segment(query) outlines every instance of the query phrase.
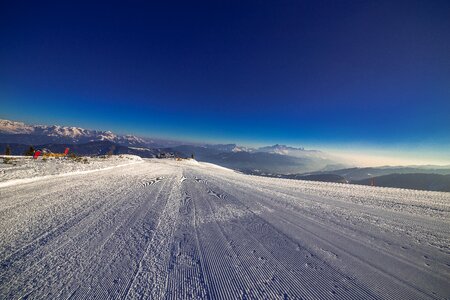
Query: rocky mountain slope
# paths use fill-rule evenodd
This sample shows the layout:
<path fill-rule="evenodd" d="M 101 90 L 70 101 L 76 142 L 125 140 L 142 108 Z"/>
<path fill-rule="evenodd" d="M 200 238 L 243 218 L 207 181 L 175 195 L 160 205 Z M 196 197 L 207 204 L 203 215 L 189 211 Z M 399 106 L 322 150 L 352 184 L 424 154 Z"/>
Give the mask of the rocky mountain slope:
<path fill-rule="evenodd" d="M 97 141 L 107 141 L 127 146 L 158 146 L 159 142 L 152 139 L 139 137 L 132 135 L 119 135 L 109 131 L 93 130 L 77 127 L 53 125 L 31 125 L 20 122 L 0 119 L 0 141 L 4 143 L 31 144 L 40 144 L 53 143 L 68 144 L 79 144 Z"/>

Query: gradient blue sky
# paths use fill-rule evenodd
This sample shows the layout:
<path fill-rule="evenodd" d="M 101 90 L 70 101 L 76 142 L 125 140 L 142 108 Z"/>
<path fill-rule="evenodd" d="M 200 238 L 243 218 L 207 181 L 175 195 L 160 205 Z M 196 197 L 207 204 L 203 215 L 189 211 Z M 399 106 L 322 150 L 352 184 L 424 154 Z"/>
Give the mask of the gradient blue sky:
<path fill-rule="evenodd" d="M 32 123 L 53 123 L 142 135 L 211 142 L 235 142 L 246 145 L 279 143 L 340 151 L 388 154 L 423 158 L 423 162 L 450 162 L 450 1 L 297 1 L 174 1 L 92 2 L 3 1 L 0 5 L 0 117 Z"/>

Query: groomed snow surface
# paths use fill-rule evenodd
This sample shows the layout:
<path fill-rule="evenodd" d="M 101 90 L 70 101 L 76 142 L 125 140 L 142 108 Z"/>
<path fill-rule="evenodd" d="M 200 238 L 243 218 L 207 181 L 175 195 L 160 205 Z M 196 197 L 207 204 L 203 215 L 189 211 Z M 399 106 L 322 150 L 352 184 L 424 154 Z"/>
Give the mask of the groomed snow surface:
<path fill-rule="evenodd" d="M 450 193 L 429 192 L 268 178 L 244 175 L 212 165 L 188 161 L 162 160 L 135 160 L 122 158 L 97 164 L 97 169 L 63 169 L 63 176 L 50 172 L 58 160 L 49 161 L 40 174 L 46 179 L 30 181 L 14 181 L 13 170 L 0 189 L 0 299 L 306 299 L 444 299 L 450 297 Z M 72 171 L 92 171 L 78 174 Z"/>
<path fill-rule="evenodd" d="M 47 179 L 55 176 L 69 176 L 76 173 L 80 174 L 95 171 L 102 169 L 109 169 L 119 166 L 142 162 L 142 160 L 139 156 L 131 155 L 120 155 L 118 156 L 88 157 L 82 157 L 72 158 L 68 157 L 62 158 L 48 158 L 44 159 L 41 157 L 34 159 L 30 156 L 0 156 L 0 187 L 39 180 Z M 5 160 L 6 157 L 7 163 L 3 163 Z"/>

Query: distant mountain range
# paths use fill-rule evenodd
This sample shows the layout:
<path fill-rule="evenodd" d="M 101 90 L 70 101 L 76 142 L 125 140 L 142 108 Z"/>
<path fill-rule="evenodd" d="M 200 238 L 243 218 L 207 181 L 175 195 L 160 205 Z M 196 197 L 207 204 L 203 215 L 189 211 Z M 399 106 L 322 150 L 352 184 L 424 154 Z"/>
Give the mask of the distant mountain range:
<path fill-rule="evenodd" d="M 334 170 L 320 171 L 303 174 L 301 175 L 318 175 L 331 174 L 340 176 L 344 178 L 350 182 L 355 182 L 370 178 L 386 175 L 393 174 L 409 174 L 413 173 L 434 174 L 439 174 L 443 175 L 450 174 L 450 166 L 445 167 L 439 166 L 396 166 L 376 167 L 354 168 L 347 168 Z"/>
<path fill-rule="evenodd" d="M 437 166 L 415 166 L 411 167 L 382 167 L 360 168 L 350 168 L 337 170 L 307 173 L 305 174 L 276 174 L 260 172 L 245 172 L 249 174 L 264 176 L 291 179 L 341 183 L 346 183 L 385 187 L 392 187 L 409 189 L 450 192 L 450 166 L 445 167 Z"/>
<path fill-rule="evenodd" d="M 168 140 L 153 139 L 131 135 L 119 135 L 109 131 L 91 130 L 78 127 L 74 127 L 54 125 L 30 125 L 20 122 L 0 119 L 0 142 L 5 143 L 27 144 L 30 145 L 53 143 L 54 144 L 81 144 L 98 141 L 106 141 L 116 143 L 120 145 L 129 146 L 161 147 L 175 145 L 180 143 Z"/>
<path fill-rule="evenodd" d="M 255 170 L 278 173 L 290 173 L 309 172 L 326 168 L 337 165 L 343 167 L 331 157 L 325 153 L 317 150 L 308 150 L 281 145 L 276 145 L 259 148 L 250 148 L 239 146 L 235 144 L 189 144 L 167 140 L 159 140 L 131 135 L 119 135 L 109 131 L 89 130 L 77 127 L 37 125 L 29 125 L 24 123 L 7 120 L 0 120 L 0 141 L 5 148 L 7 143 L 12 147 L 15 154 L 23 154 L 23 148 L 27 148 L 31 145 L 55 151 L 61 147 L 71 145 L 72 152 L 91 155 L 110 152 L 112 147 L 115 154 L 126 153 L 135 154 L 145 157 L 154 157 L 160 153 L 167 152 L 186 157 L 193 155 L 199 160 L 213 163 L 241 171 Z"/>
<path fill-rule="evenodd" d="M 187 156 L 194 154 L 196 159 L 216 164 L 244 172 L 250 172 L 254 171 L 270 173 L 297 173 L 323 169 L 332 164 L 338 164 L 333 159 L 323 152 L 314 150 L 314 151 L 293 148 L 292 153 L 287 153 L 279 152 L 279 149 L 287 147 L 278 145 L 261 148 L 244 148 L 233 144 L 227 145 L 208 145 L 202 146 L 188 145 L 184 145 L 173 147 L 174 150 Z"/>
<path fill-rule="evenodd" d="M 297 148 L 279 144 L 257 148 L 251 148 L 230 144 L 197 144 L 142 137 L 131 135 L 119 135 L 109 131 L 89 130 L 77 127 L 37 125 L 28 125 L 24 123 L 6 120 L 0 120 L 0 154 L 5 152 L 7 145 L 11 148 L 13 155 L 21 155 L 32 145 L 37 149 L 46 150 L 57 153 L 63 152 L 66 147 L 70 147 L 70 152 L 80 155 L 133 154 L 146 158 L 156 157 L 166 153 L 170 156 L 187 157 L 193 156 L 198 160 L 216 164 L 249 174 L 302 180 L 306 180 L 386 186 L 443 191 L 448 191 L 450 176 L 450 167 L 430 166 L 349 168 L 337 159 L 321 151 Z"/>
<path fill-rule="evenodd" d="M 353 184 L 370 185 L 385 187 L 393 187 L 400 188 L 421 190 L 438 191 L 450 192 L 450 175 L 432 174 L 421 173 L 403 174 L 399 174 L 395 173 L 392 174 L 363 179 L 356 181 L 352 181 Z"/>

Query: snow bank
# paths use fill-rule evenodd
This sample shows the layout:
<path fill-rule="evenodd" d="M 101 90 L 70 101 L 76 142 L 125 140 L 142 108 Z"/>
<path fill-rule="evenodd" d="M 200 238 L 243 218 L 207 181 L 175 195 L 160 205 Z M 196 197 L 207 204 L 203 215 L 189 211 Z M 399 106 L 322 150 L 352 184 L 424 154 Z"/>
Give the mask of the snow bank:
<path fill-rule="evenodd" d="M 139 156 L 131 155 L 119 155 L 115 156 L 91 157 L 68 158 L 50 158 L 46 159 L 40 158 L 36 160 L 26 156 L 0 156 L 0 187 L 3 187 L 18 184 L 32 182 L 38 180 L 47 179 L 56 176 L 65 176 L 88 173 L 136 163 L 144 162 Z"/>

